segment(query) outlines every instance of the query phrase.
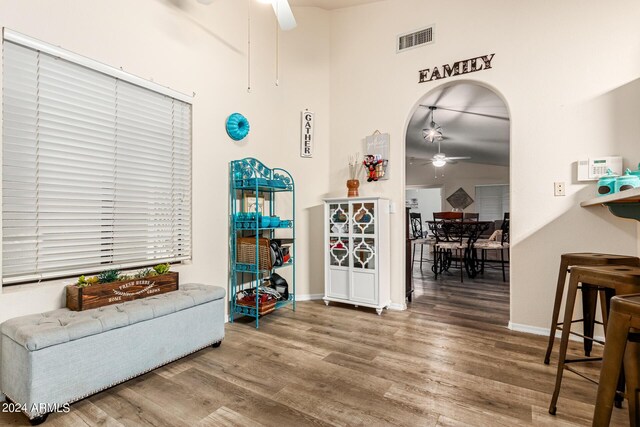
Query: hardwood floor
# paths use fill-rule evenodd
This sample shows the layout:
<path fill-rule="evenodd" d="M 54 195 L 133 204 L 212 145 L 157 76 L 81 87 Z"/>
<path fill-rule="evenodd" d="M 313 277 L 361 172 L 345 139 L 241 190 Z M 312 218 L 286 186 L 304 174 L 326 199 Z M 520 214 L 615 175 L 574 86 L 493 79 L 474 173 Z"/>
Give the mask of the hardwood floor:
<path fill-rule="evenodd" d="M 501 273 L 487 274 L 484 280 L 468 280 L 461 284 L 456 274 L 434 282 L 430 273 L 423 278 L 415 269 L 416 297 L 407 311 L 385 311 L 381 317 L 372 310 L 336 304 L 327 307 L 320 301 L 299 303 L 296 313 L 286 309 L 265 317 L 258 331 L 245 321 L 227 325 L 225 340 L 220 348 L 204 350 L 145 375 L 74 404 L 69 414 L 52 414 L 45 426 L 265 426 L 384 425 L 452 427 L 467 426 L 590 426 L 596 387 L 570 373 L 566 372 L 556 417 L 549 415 L 547 409 L 555 378 L 555 358 L 550 367 L 543 364 L 545 338 L 506 330 L 509 306 L 508 285 L 501 283 Z M 22 414 L 0 414 L 0 425 L 29 425 Z M 615 410 L 612 425 L 627 425 L 626 410 Z M 584 371 L 597 378 L 599 367 L 595 364 Z"/>

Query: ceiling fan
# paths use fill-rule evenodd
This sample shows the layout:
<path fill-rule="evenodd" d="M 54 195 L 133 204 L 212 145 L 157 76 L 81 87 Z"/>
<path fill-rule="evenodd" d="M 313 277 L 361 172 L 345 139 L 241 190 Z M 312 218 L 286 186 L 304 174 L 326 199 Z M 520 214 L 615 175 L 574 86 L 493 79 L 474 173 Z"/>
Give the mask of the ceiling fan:
<path fill-rule="evenodd" d="M 286 31 L 294 29 L 297 25 L 296 21 L 290 6 L 287 0 L 258 0 L 259 2 L 272 5 L 275 14 L 279 25 L 282 31 Z M 215 0 L 197 0 L 199 3 L 207 5 L 211 4 Z"/>
<path fill-rule="evenodd" d="M 440 145 L 440 140 L 438 140 L 438 153 L 433 156 L 432 159 L 427 160 L 423 165 L 431 164 L 435 167 L 442 167 L 448 164 L 453 164 L 457 163 L 457 160 L 468 160 L 472 157 L 465 156 L 451 157 L 447 157 L 446 154 L 442 153 Z"/>
<path fill-rule="evenodd" d="M 504 116 L 492 114 L 488 114 L 483 112 L 479 112 L 467 110 L 454 109 L 450 108 L 422 105 L 421 103 L 420 107 L 424 107 L 429 109 L 432 113 L 432 125 L 433 123 L 433 111 L 437 109 L 453 112 L 466 114 L 478 116 L 505 121 L 509 121 L 510 120 L 508 116 Z"/>

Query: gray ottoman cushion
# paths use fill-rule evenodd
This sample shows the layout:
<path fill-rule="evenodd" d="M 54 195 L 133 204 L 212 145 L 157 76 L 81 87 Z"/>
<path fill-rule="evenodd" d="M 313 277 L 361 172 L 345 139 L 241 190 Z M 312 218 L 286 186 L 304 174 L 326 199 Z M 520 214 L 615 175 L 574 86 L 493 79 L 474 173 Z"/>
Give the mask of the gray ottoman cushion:
<path fill-rule="evenodd" d="M 32 351 L 38 350 L 51 346 L 79 339 L 166 315 L 208 302 L 224 298 L 226 292 L 223 288 L 198 284 L 184 284 L 177 291 L 128 302 L 80 312 L 71 311 L 67 308 L 11 319 L 2 324 L 0 332 L 17 343 Z"/>

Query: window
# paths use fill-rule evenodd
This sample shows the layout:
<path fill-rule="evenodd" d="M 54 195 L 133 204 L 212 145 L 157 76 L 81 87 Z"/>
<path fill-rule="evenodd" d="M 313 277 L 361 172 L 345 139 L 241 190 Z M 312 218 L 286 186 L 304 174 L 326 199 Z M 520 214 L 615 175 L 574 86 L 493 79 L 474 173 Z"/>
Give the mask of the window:
<path fill-rule="evenodd" d="M 509 184 L 499 184 L 497 185 L 484 185 L 476 186 L 476 199 L 475 201 L 480 220 L 492 221 L 497 220 L 502 220 L 504 216 L 504 213 L 509 212 Z"/>
<path fill-rule="evenodd" d="M 9 284 L 90 273 L 112 268 L 131 268 L 164 262 L 185 260 L 191 258 L 191 106 L 189 97 L 107 66 L 5 29 L 3 45 L 3 139 L 2 282 Z"/>

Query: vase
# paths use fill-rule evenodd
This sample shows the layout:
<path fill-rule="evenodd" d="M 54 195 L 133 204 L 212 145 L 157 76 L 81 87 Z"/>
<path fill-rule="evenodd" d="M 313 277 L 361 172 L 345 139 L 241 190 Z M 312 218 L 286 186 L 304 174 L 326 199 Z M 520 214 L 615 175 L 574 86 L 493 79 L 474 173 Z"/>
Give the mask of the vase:
<path fill-rule="evenodd" d="M 349 179 L 351 180 L 347 180 L 347 184 L 348 192 L 347 197 L 358 197 L 359 195 L 358 189 L 360 184 L 359 180 L 355 179 Z"/>

